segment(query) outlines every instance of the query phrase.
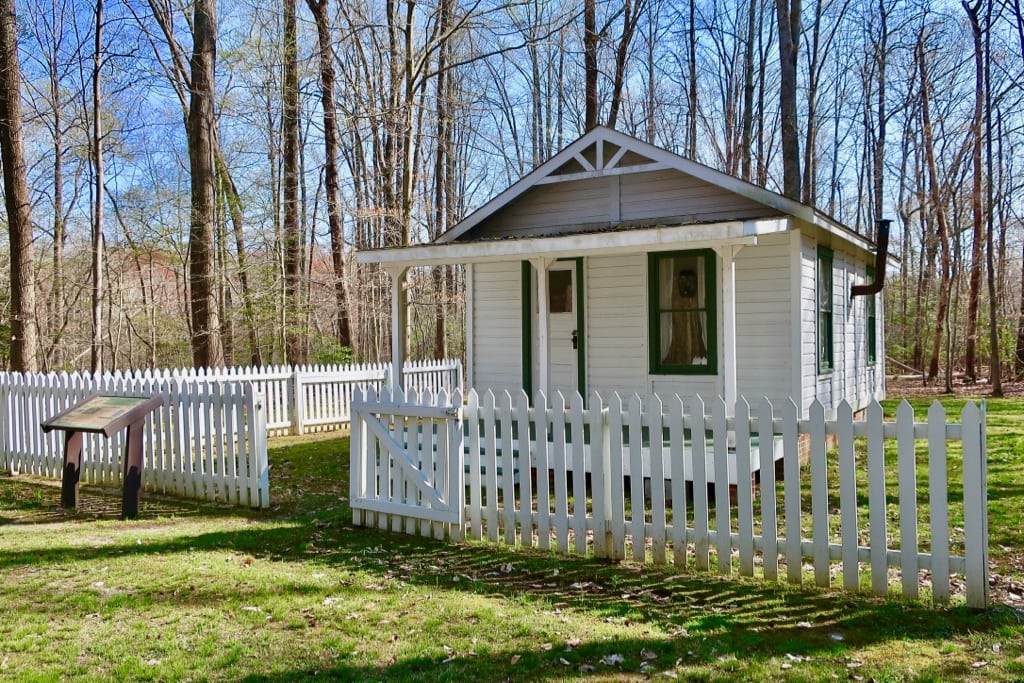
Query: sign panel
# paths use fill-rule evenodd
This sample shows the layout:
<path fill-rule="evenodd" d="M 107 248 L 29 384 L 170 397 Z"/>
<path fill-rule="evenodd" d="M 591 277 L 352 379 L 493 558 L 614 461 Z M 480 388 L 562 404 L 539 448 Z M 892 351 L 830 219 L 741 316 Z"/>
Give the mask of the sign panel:
<path fill-rule="evenodd" d="M 132 397 L 95 395 L 45 422 L 43 426 L 46 431 L 55 429 L 96 433 L 102 433 L 108 436 L 119 430 L 120 426 L 132 421 L 135 414 L 143 416 L 155 407 L 153 397 Z"/>

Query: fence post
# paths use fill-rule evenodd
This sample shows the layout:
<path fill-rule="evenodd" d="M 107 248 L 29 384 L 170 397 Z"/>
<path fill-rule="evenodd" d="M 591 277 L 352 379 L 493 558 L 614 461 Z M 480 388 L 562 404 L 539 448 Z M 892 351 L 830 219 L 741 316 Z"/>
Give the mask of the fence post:
<path fill-rule="evenodd" d="M 463 401 L 461 390 L 457 390 L 452 393 L 451 402 L 456 409 L 454 417 L 446 418 L 448 446 L 448 478 L 449 488 L 448 493 L 450 504 L 457 513 L 458 522 L 450 526 L 450 537 L 456 541 L 462 540 L 464 534 L 465 518 L 465 487 L 463 427 L 464 415 Z"/>
<path fill-rule="evenodd" d="M 304 396 L 304 388 L 302 380 L 302 373 L 299 366 L 293 366 L 293 370 L 291 379 L 292 389 L 292 398 L 293 404 L 291 412 L 292 422 L 292 430 L 293 434 L 300 435 L 304 434 L 305 409 Z"/>
<path fill-rule="evenodd" d="M 989 603 L 986 458 L 984 416 L 984 402 L 981 410 L 972 402 L 968 402 L 961 411 L 963 458 L 963 483 L 967 601 L 968 606 L 974 608 L 986 608 Z"/>
<path fill-rule="evenodd" d="M 255 492 L 256 496 L 250 499 L 250 505 L 263 509 L 270 508 L 269 483 L 269 470 L 265 403 L 263 394 L 256 391 L 251 383 L 247 383 L 246 391 L 251 397 L 249 404 L 252 408 L 254 453 L 252 455 L 252 462 L 254 466 L 250 471 L 250 475 L 256 482 Z"/>
<path fill-rule="evenodd" d="M 356 387 L 353 393 L 353 397 L 350 406 L 350 448 L 349 499 L 355 526 L 363 526 L 363 512 L 355 506 L 356 501 L 365 496 L 364 479 L 364 473 L 366 453 L 366 446 L 362 424 L 366 394 L 364 388 Z"/>

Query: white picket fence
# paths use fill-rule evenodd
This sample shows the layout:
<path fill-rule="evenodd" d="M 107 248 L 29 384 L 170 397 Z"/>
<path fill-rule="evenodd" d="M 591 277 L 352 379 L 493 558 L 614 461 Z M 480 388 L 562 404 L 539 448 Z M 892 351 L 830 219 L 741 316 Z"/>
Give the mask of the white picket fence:
<path fill-rule="evenodd" d="M 208 369 L 184 369 L 108 373 L 98 377 L 83 373 L 28 374 L 0 373 L 0 471 L 24 472 L 39 476 L 60 478 L 63 449 L 62 433 L 43 434 L 39 423 L 93 393 L 128 395 L 163 395 L 164 407 L 147 421 L 143 483 L 148 490 L 200 499 L 230 502 L 264 509 L 270 505 L 266 439 L 269 433 L 301 433 L 313 429 L 323 430 L 344 428 L 350 421 L 350 404 L 357 391 L 369 387 L 380 390 L 389 382 L 389 364 L 351 364 Z M 122 474 L 119 463 L 123 449 L 122 434 L 108 441 L 96 436 L 87 437 L 82 482 L 119 487 Z M 406 362 L 402 381 L 413 390 L 435 392 L 461 388 L 462 364 L 457 360 Z"/>
<path fill-rule="evenodd" d="M 350 418 L 350 404 L 357 390 L 368 386 L 380 391 L 389 381 L 390 365 L 382 363 L 340 364 L 225 368 L 221 369 L 189 368 L 156 371 L 152 376 L 180 378 L 185 381 L 216 382 L 250 382 L 265 399 L 268 431 L 275 434 L 287 433 L 302 434 L 311 430 L 331 430 L 347 426 Z M 436 393 L 442 389 L 453 391 L 462 387 L 463 369 L 460 360 L 407 361 L 403 367 L 403 382 L 410 390 L 419 391 L 426 389 Z"/>
<path fill-rule="evenodd" d="M 71 374 L 39 374 L 1 373 L 0 378 L 0 471 L 59 479 L 62 474 L 64 435 L 61 431 L 43 433 L 40 423 L 94 393 L 133 396 L 162 395 L 164 404 L 147 418 L 144 429 L 142 486 L 149 491 L 260 508 L 269 507 L 269 475 L 264 398 L 249 382 L 217 382 L 190 380 L 174 377 Z M 96 434 L 85 434 L 80 480 L 84 483 L 114 487 L 121 487 L 125 433 L 120 433 L 108 439 Z"/>
<path fill-rule="evenodd" d="M 763 398 L 753 405 L 740 398 L 731 417 L 722 399 L 590 396 L 585 408 L 580 396 L 538 396 L 532 407 L 525 394 L 457 394 L 421 392 L 379 397 L 371 391 L 353 405 L 351 502 L 355 524 L 441 537 L 484 539 L 610 558 L 631 558 L 699 569 L 777 580 L 783 567 L 788 582 L 799 583 L 811 572 L 815 584 L 916 598 L 923 583 L 936 603 L 950 600 L 952 575 L 963 576 L 969 606 L 988 605 L 988 572 L 985 405 L 966 404 L 957 423 L 950 423 L 940 403 L 931 405 L 925 422 L 918 422 L 909 403 L 900 404 L 895 421 L 884 421 L 881 405 L 872 403 L 858 420 L 845 402 L 831 415 L 816 401 L 803 421 L 793 401 L 774 404 Z M 708 486 L 709 481 L 728 482 L 730 466 L 737 472 L 758 472 L 759 485 Z M 961 442 L 962 478 L 951 482 L 950 442 Z M 918 467 L 927 469 L 927 492 L 918 490 Z M 801 441 L 811 456 L 801 467 Z M 776 482 L 776 459 L 781 454 L 781 482 Z M 830 450 L 827 437 L 835 437 L 839 446 Z"/>

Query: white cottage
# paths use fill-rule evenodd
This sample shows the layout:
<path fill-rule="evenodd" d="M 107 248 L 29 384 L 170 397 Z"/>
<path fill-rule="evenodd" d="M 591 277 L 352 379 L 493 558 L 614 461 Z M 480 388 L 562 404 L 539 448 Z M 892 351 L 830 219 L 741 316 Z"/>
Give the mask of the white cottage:
<path fill-rule="evenodd" d="M 815 397 L 829 407 L 846 398 L 857 410 L 885 394 L 881 298 L 869 284 L 884 274 L 884 261 L 871 241 L 814 209 L 613 130 L 601 127 L 588 132 L 429 245 L 361 252 L 359 262 L 380 264 L 393 276 L 393 360 L 398 371 L 404 356 L 404 294 L 400 285 L 409 266 L 461 263 L 467 267 L 467 385 L 477 389 L 578 392 L 722 395 L 730 407 L 737 396 L 793 399 L 805 414 Z"/>

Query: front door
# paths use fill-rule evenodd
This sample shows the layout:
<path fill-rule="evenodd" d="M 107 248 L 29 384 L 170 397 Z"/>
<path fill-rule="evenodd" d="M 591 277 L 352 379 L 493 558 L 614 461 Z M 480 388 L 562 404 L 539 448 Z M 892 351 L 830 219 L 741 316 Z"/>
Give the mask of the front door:
<path fill-rule="evenodd" d="M 584 333 L 579 324 L 582 320 L 580 284 L 577 280 L 577 260 L 556 261 L 548 270 L 548 349 L 550 394 L 561 391 L 566 398 L 582 389 L 579 383 L 579 374 Z"/>

